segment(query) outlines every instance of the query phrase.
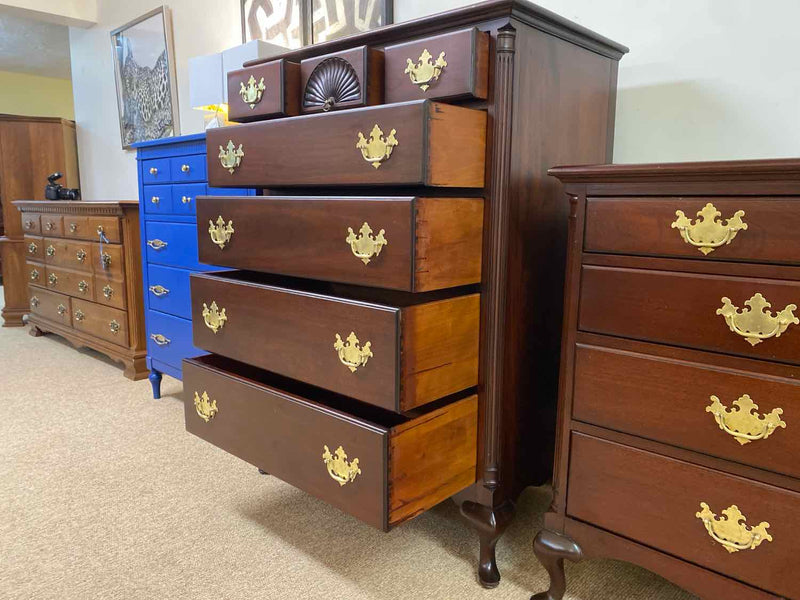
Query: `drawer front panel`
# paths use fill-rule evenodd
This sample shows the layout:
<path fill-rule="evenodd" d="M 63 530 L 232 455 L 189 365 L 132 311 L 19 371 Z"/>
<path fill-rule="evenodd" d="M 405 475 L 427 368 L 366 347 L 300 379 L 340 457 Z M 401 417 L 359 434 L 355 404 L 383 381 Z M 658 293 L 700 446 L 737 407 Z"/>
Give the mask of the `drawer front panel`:
<path fill-rule="evenodd" d="M 63 215 L 42 214 L 41 217 L 41 230 L 45 236 L 58 237 L 63 237 L 64 233 L 63 220 Z"/>
<path fill-rule="evenodd" d="M 252 195 L 252 190 L 245 188 L 221 188 L 207 187 L 206 194 L 213 196 L 243 196 Z"/>
<path fill-rule="evenodd" d="M 180 369 L 182 360 L 200 355 L 203 351 L 196 349 L 192 343 L 192 329 L 191 322 L 183 319 L 149 310 L 147 314 L 147 348 L 148 354 L 151 358 L 176 367 Z"/>
<path fill-rule="evenodd" d="M 88 239 L 99 241 L 101 232 L 106 237 L 105 243 L 122 243 L 122 238 L 120 224 L 120 220 L 116 217 L 109 217 L 91 216 L 87 218 L 88 230 Z"/>
<path fill-rule="evenodd" d="M 25 235 L 24 239 L 26 258 L 30 260 L 43 262 L 45 254 L 44 238 Z"/>
<path fill-rule="evenodd" d="M 575 382 L 573 400 L 573 417 L 581 421 L 800 478 L 800 466 L 795 459 L 800 453 L 800 438 L 791 432 L 800 422 L 800 384 L 797 380 L 763 376 L 756 372 L 734 371 L 720 366 L 594 346 L 578 345 L 575 351 Z M 740 400 L 746 393 L 758 408 L 750 408 L 747 400 Z M 718 397 L 721 408 L 713 401 L 712 396 Z M 676 423 L 675 427 L 665 427 L 665 423 Z M 765 423 L 764 416 L 774 412 Z M 700 360 L 708 355 L 697 355 Z"/>
<path fill-rule="evenodd" d="M 106 244 L 92 243 L 93 257 L 93 269 L 98 277 L 98 284 L 101 278 L 120 280 L 124 277 L 125 272 L 124 265 L 124 251 L 123 246 L 116 244 Z"/>
<path fill-rule="evenodd" d="M 390 103 L 421 99 L 486 98 L 488 90 L 488 63 L 489 35 L 473 28 L 385 47 L 385 74 L 386 102 Z"/>
<path fill-rule="evenodd" d="M 170 181 L 170 159 L 166 158 L 159 158 L 142 161 L 142 180 L 144 184 L 151 184 L 166 183 Z"/>
<path fill-rule="evenodd" d="M 41 232 L 40 216 L 37 214 L 27 213 L 23 213 L 21 218 L 23 234 L 39 235 Z"/>
<path fill-rule="evenodd" d="M 149 289 L 146 291 L 147 295 L 149 308 L 162 312 L 178 316 L 187 319 L 191 319 L 190 278 L 191 272 L 187 270 L 148 264 L 148 281 Z M 191 331 L 187 335 L 191 340 Z"/>
<path fill-rule="evenodd" d="M 365 108 L 318 115 L 310 115 L 209 130 L 207 134 L 209 148 L 224 147 L 243 152 L 238 158 L 229 154 L 222 161 L 215 152 L 208 155 L 209 184 L 218 187 L 288 186 L 417 184 L 447 187 L 483 187 L 484 173 L 486 114 L 482 111 L 423 101 Z M 363 151 L 358 148 L 360 132 L 364 136 Z M 393 129 L 397 145 L 393 147 L 390 134 Z"/>
<path fill-rule="evenodd" d="M 773 315 L 793 304 L 800 306 L 800 282 L 691 274 L 662 271 L 584 266 L 582 272 L 582 294 L 579 313 L 579 328 L 583 330 L 638 339 L 800 364 L 800 324 L 789 323 L 779 337 L 775 335 L 753 345 L 744 336 L 732 331 L 723 314 L 717 314 L 717 310 L 725 310 L 723 298 L 728 298 L 734 306 L 745 311 L 761 312 L 756 298 L 752 307 L 745 305 L 759 292 L 772 306 Z M 737 330 L 744 332 L 749 325 L 747 318 L 737 317 L 731 319 Z M 766 331 L 765 335 L 779 330 L 778 324 L 768 321 L 756 329 Z"/>
<path fill-rule="evenodd" d="M 117 309 L 78 299 L 73 299 L 72 304 L 73 316 L 73 325 L 75 329 L 122 346 L 128 346 L 128 327 L 127 316 L 125 312 Z"/>
<path fill-rule="evenodd" d="M 205 155 L 187 155 L 170 159 L 171 177 L 172 181 L 177 182 L 187 182 L 204 181 L 206 178 L 206 164 Z"/>
<path fill-rule="evenodd" d="M 196 183 L 192 184 L 187 184 L 177 185 L 173 187 L 173 209 L 175 213 L 193 215 L 196 209 L 196 197 L 206 195 L 206 185 L 202 183 Z"/>
<path fill-rule="evenodd" d="M 592 252 L 687 257 L 703 260 L 741 260 L 778 263 L 800 263 L 800 213 L 797 199 L 701 197 L 697 198 L 588 198 L 587 205 L 585 239 L 585 251 Z M 687 221 L 678 218 L 675 211 L 682 211 Z"/>
<path fill-rule="evenodd" d="M 71 215 L 65 215 L 64 220 L 64 237 L 69 239 L 96 240 L 96 233 L 89 229 L 88 222 L 88 218 L 85 216 Z"/>
<path fill-rule="evenodd" d="M 229 119 L 235 122 L 244 122 L 274 117 L 298 115 L 300 111 L 300 64 L 281 59 L 260 65 L 227 72 Z"/>
<path fill-rule="evenodd" d="M 146 237 L 147 259 L 149 263 L 177 266 L 192 269 L 199 269 L 197 250 L 197 233 L 195 224 L 158 222 L 151 221 L 146 223 Z"/>
<path fill-rule="evenodd" d="M 198 201 L 198 241 L 200 261 L 209 264 L 370 286 L 410 291 L 425 291 L 480 282 L 483 204 L 481 199 L 347 198 L 270 197 L 220 198 L 207 197 Z M 234 228 L 229 240 L 218 234 L 229 224 Z M 209 225 L 215 227 L 216 240 L 222 245 L 214 242 L 209 232 Z M 372 231 L 363 229 L 365 223 Z"/>
<path fill-rule="evenodd" d="M 44 247 L 45 261 L 48 266 L 65 267 L 79 271 L 91 273 L 93 269 L 93 250 L 91 242 L 65 240 L 48 238 L 44 238 Z"/>
<path fill-rule="evenodd" d="M 48 289 L 75 297 L 90 300 L 94 300 L 94 280 L 90 273 L 52 266 L 48 266 L 46 275 L 43 279 Z"/>
<path fill-rule="evenodd" d="M 350 108 L 383 103 L 383 73 L 384 57 L 382 51 L 362 46 L 340 52 L 302 60 L 300 64 L 300 73 L 302 94 L 301 109 L 303 113 L 315 113 L 343 108 Z"/>
<path fill-rule="evenodd" d="M 44 265 L 39 263 L 26 262 L 26 267 L 25 271 L 26 275 L 26 279 L 29 285 L 44 287 L 46 286 L 46 269 Z"/>
<path fill-rule="evenodd" d="M 122 310 L 126 309 L 126 292 L 124 280 L 120 280 L 101 276 L 96 276 L 96 284 L 95 301 L 106 306 L 110 306 Z"/>
<path fill-rule="evenodd" d="M 143 201 L 145 213 L 153 215 L 162 214 L 168 214 L 173 212 L 173 186 L 167 185 L 144 185 L 144 199 Z"/>
<path fill-rule="evenodd" d="M 580 434 L 573 434 L 568 488 L 567 511 L 569 515 L 656 548 L 665 552 L 788 598 L 800 597 L 800 578 L 796 578 L 797 562 L 796 546 L 800 528 L 800 494 L 761 484 L 706 468 Z M 734 505 L 744 514 L 747 527 L 756 527 L 763 522 L 770 524 L 766 531 L 773 541 L 762 540 L 758 547 L 731 552 L 712 538 L 698 514 L 702 512 L 701 503 L 706 503 L 717 519 L 725 519 L 721 512 Z M 736 536 L 710 524 L 712 531 L 723 540 L 736 541 Z M 745 532 L 738 541 L 750 540 L 753 534 Z"/>
<path fill-rule="evenodd" d="M 68 327 L 72 326 L 71 307 L 71 300 L 68 296 L 39 288 L 31 288 L 29 291 L 29 304 L 32 313 L 54 322 L 56 322 Z"/>

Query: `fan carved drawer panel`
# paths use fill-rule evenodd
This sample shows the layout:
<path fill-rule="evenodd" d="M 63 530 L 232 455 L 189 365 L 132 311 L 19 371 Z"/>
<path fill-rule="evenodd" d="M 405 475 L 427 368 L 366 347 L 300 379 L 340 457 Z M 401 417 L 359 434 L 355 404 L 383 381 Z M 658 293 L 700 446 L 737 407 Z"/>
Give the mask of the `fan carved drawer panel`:
<path fill-rule="evenodd" d="M 303 113 L 311 113 L 379 104 L 383 101 L 384 86 L 383 77 L 384 56 L 382 51 L 362 46 L 337 53 L 315 57 L 301 61 L 300 66 L 301 88 L 302 92 L 301 105 Z"/>

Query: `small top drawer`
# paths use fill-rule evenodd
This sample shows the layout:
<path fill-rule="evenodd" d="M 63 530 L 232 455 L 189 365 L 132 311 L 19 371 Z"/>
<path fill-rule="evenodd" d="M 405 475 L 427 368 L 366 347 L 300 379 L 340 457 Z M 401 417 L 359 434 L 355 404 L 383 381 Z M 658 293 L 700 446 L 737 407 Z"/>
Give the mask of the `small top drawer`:
<path fill-rule="evenodd" d="M 88 238 L 97 241 L 101 241 L 101 233 L 105 238 L 104 243 L 121 243 L 122 239 L 121 233 L 120 222 L 118 218 L 114 217 L 91 216 L 87 218 L 88 234 Z"/>
<path fill-rule="evenodd" d="M 300 85 L 300 64 L 281 59 L 247 68 L 231 71 L 227 74 L 228 90 L 229 120 L 236 122 L 244 122 L 274 117 L 298 115 L 300 111 L 299 93 Z"/>
<path fill-rule="evenodd" d="M 590 252 L 624 254 L 687 257 L 702 260 L 734 260 L 794 264 L 800 264 L 800 198 L 702 197 L 605 198 L 589 197 L 587 201 L 585 235 L 585 251 Z"/>
<path fill-rule="evenodd" d="M 40 217 L 38 214 L 23 213 L 21 217 L 22 227 L 23 233 L 28 234 L 37 235 L 41 234 Z"/>
<path fill-rule="evenodd" d="M 488 89 L 488 65 L 489 35 L 473 28 L 385 47 L 385 95 L 387 103 L 406 101 L 423 98 L 434 99 L 474 98 L 486 99 Z"/>
<path fill-rule="evenodd" d="M 64 237 L 71 239 L 95 239 L 90 236 L 90 230 L 88 229 L 87 218 L 86 216 L 73 215 L 67 215 L 64 219 Z"/>
<path fill-rule="evenodd" d="M 171 179 L 174 182 L 204 181 L 206 178 L 206 163 L 204 155 L 189 155 L 170 159 Z"/>
<path fill-rule="evenodd" d="M 172 202 L 173 212 L 179 214 L 194 215 L 196 211 L 197 196 L 202 196 L 206 194 L 207 186 L 203 183 L 193 183 L 173 186 L 172 195 L 173 197 Z"/>
<path fill-rule="evenodd" d="M 44 235 L 54 237 L 62 237 L 64 233 L 63 222 L 63 215 L 57 215 L 43 214 L 41 217 L 41 230 Z"/>
<path fill-rule="evenodd" d="M 300 71 L 302 92 L 302 113 L 326 112 L 330 110 L 379 104 L 383 102 L 383 74 L 384 56 L 382 51 L 363 46 L 336 53 L 307 59 L 300 62 Z"/>
<path fill-rule="evenodd" d="M 43 262 L 44 260 L 45 252 L 44 239 L 40 237 L 25 235 L 24 240 L 26 254 L 27 260 Z"/>
<path fill-rule="evenodd" d="M 144 184 L 153 183 L 162 183 L 170 181 L 170 159 L 166 158 L 160 159 L 153 159 L 142 161 L 142 180 Z"/>
<path fill-rule="evenodd" d="M 144 200 L 143 198 L 144 211 L 148 214 L 170 214 L 173 210 L 173 186 L 169 185 L 145 185 L 143 188 Z"/>

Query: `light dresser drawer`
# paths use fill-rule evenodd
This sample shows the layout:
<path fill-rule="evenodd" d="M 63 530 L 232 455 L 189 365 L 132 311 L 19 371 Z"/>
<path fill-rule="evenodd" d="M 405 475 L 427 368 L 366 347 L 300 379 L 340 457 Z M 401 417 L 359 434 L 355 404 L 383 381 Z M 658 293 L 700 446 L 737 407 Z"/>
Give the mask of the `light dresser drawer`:
<path fill-rule="evenodd" d="M 192 325 L 190 321 L 155 311 L 150 309 L 147 313 L 148 334 L 147 347 L 149 356 L 153 359 L 180 369 L 182 360 L 203 354 L 201 350 L 196 349 L 192 344 Z"/>
<path fill-rule="evenodd" d="M 44 238 L 44 259 L 48 266 L 64 267 L 87 272 L 91 272 L 93 267 L 93 254 L 92 243 L 85 241 L 73 241 L 62 239 L 48 238 Z"/>
<path fill-rule="evenodd" d="M 479 198 L 351 198 L 271 197 L 204 198 L 198 201 L 198 243 L 200 260 L 208 264 L 392 289 L 420 292 L 481 282 L 483 200 Z"/>
<path fill-rule="evenodd" d="M 199 268 L 197 252 L 197 226 L 189 223 L 178 223 L 154 221 L 148 221 L 145 226 L 146 236 L 146 245 L 147 261 L 151 263 L 176 266 L 191 269 Z"/>
<path fill-rule="evenodd" d="M 63 215 L 42 214 L 41 217 L 41 230 L 45 236 L 62 237 L 64 233 L 63 220 Z"/>
<path fill-rule="evenodd" d="M 231 272 L 216 275 L 192 274 L 192 313 L 194 342 L 197 347 L 238 360 L 390 410 L 403 412 L 478 384 L 479 294 L 445 298 L 387 292 L 296 281 L 297 289 L 270 284 L 288 282 L 256 273 Z M 224 310 L 226 319 L 221 324 L 215 315 Z"/>
<path fill-rule="evenodd" d="M 196 155 L 189 155 L 178 157 L 170 158 L 171 180 L 176 183 L 202 181 L 206 180 L 206 162 L 204 153 Z"/>
<path fill-rule="evenodd" d="M 101 274 L 95 277 L 96 284 L 95 301 L 101 304 L 123 310 L 126 308 L 126 288 L 124 280 L 103 277 Z"/>
<path fill-rule="evenodd" d="M 45 287 L 46 283 L 46 269 L 44 265 L 38 263 L 26 262 L 26 266 L 25 271 L 27 283 L 30 285 Z"/>
<path fill-rule="evenodd" d="M 70 239 L 92 240 L 97 239 L 97 234 L 89 229 L 87 218 L 86 216 L 74 215 L 66 215 L 64 219 L 64 237 Z"/>
<path fill-rule="evenodd" d="M 573 432 L 568 487 L 567 512 L 570 516 L 647 545 L 685 560 L 788 598 L 800 598 L 800 580 L 797 576 L 797 541 L 800 534 L 800 494 L 670 458 Z"/>
<path fill-rule="evenodd" d="M 383 103 L 383 73 L 384 57 L 382 51 L 365 46 L 361 46 L 343 51 L 302 60 L 300 64 L 300 72 L 302 95 L 301 110 L 305 113 L 324 112 L 344 108 L 352 108 Z"/>
<path fill-rule="evenodd" d="M 649 198 L 591 198 L 587 199 L 585 239 L 586 252 L 686 257 L 707 260 L 737 260 L 772 263 L 800 263 L 800 213 L 797 209 L 798 198 L 663 197 Z M 675 215 L 679 210 L 683 216 Z"/>
<path fill-rule="evenodd" d="M 29 289 L 29 303 L 30 309 L 33 314 L 68 327 L 71 325 L 71 299 L 66 295 L 35 287 Z"/>
<path fill-rule="evenodd" d="M 685 351 L 680 359 L 665 355 L 658 346 L 648 346 L 640 352 L 624 351 L 609 347 L 580 344 L 575 347 L 575 376 L 573 400 L 573 416 L 577 420 L 795 477 L 800 477 L 800 438 L 793 432 L 800 424 L 800 369 L 793 367 L 773 367 L 768 374 L 759 373 L 760 362 L 739 360 L 734 364 L 730 358 L 705 353 Z"/>
<path fill-rule="evenodd" d="M 300 111 L 300 63 L 291 62 L 284 59 L 280 59 L 251 67 L 227 72 L 229 119 L 235 122 L 245 122 L 267 118 L 298 115 Z"/>
<path fill-rule="evenodd" d="M 46 270 L 46 277 L 43 278 L 48 289 L 72 296 L 89 300 L 94 300 L 94 279 L 91 273 L 53 266 L 48 266 Z"/>
<path fill-rule="evenodd" d="M 148 288 L 147 292 L 148 300 L 148 306 L 152 309 L 191 320 L 190 277 L 191 271 L 170 267 L 154 265 L 148 265 Z M 191 330 L 186 333 L 188 339 L 191 339 Z"/>
<path fill-rule="evenodd" d="M 144 200 L 142 201 L 145 213 L 149 215 L 169 214 L 173 212 L 173 186 L 169 185 L 145 185 L 143 188 Z"/>
<path fill-rule="evenodd" d="M 22 225 L 23 234 L 39 235 L 41 232 L 40 215 L 27 213 L 21 215 Z"/>
<path fill-rule="evenodd" d="M 120 226 L 120 220 L 115 217 L 89 216 L 87 219 L 88 230 L 86 239 L 97 241 L 101 240 L 101 234 L 105 236 L 104 243 L 114 243 L 119 244 L 122 240 L 122 236 Z"/>
<path fill-rule="evenodd" d="M 432 99 L 479 98 L 484 100 L 488 95 L 489 44 L 489 34 L 479 31 L 476 27 L 385 47 L 385 97 L 387 103 L 399 102 L 423 98 Z"/>
<path fill-rule="evenodd" d="M 123 246 L 116 244 L 106 244 L 94 243 L 92 246 L 93 258 L 92 256 L 93 269 L 98 277 L 98 284 L 101 278 L 120 280 L 124 277 L 125 272 L 124 265 L 124 251 Z"/>
<path fill-rule="evenodd" d="M 158 159 L 151 159 L 142 161 L 142 180 L 144 184 L 168 183 L 171 179 L 170 166 L 170 158 L 160 158 Z"/>
<path fill-rule="evenodd" d="M 639 269 L 592 266 L 583 266 L 579 323 L 581 330 L 636 339 L 800 364 L 800 319 L 793 314 L 800 303 L 800 282 Z M 773 316 L 754 318 L 765 310 Z M 763 301 L 771 303 L 771 308 L 765 308 Z"/>
<path fill-rule="evenodd" d="M 128 345 L 128 324 L 127 315 L 124 311 L 75 298 L 72 302 L 72 309 L 73 327 L 77 330 L 122 346 Z"/>
<path fill-rule="evenodd" d="M 440 187 L 482 188 L 484 183 L 486 112 L 427 101 L 405 103 L 356 109 L 326 114 L 300 116 L 209 130 L 207 134 L 209 148 L 223 148 L 220 153 L 208 152 L 209 185 L 227 187 L 413 184 Z"/>
<path fill-rule="evenodd" d="M 44 243 L 44 238 L 26 235 L 24 237 L 24 242 L 26 257 L 29 260 L 43 262 L 45 254 L 44 253 L 45 248 Z"/>
<path fill-rule="evenodd" d="M 188 431 L 287 482 L 376 527 L 386 530 L 428 509 L 475 482 L 477 445 L 477 396 L 472 396 L 410 419 L 361 405 L 357 413 L 352 412 L 354 402 L 315 390 L 320 401 L 311 400 L 311 389 L 220 357 L 208 356 L 184 362 L 185 418 Z"/>

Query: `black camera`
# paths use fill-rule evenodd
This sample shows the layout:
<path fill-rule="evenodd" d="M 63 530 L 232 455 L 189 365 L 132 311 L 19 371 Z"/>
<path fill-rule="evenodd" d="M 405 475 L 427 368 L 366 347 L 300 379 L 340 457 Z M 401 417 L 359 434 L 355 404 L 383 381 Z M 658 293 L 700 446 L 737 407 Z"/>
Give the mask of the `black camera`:
<path fill-rule="evenodd" d="M 48 176 L 48 183 L 45 188 L 45 197 L 49 200 L 80 200 L 80 189 L 75 189 L 65 188 L 56 181 L 64 175 L 58 171 Z"/>

